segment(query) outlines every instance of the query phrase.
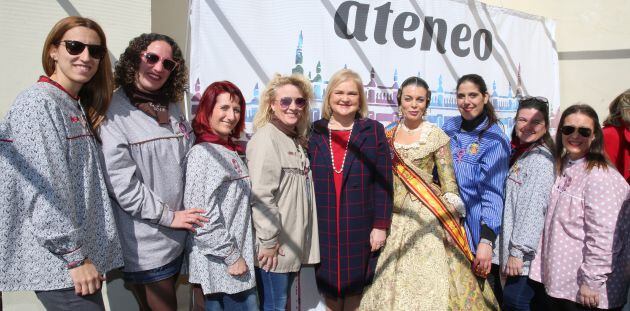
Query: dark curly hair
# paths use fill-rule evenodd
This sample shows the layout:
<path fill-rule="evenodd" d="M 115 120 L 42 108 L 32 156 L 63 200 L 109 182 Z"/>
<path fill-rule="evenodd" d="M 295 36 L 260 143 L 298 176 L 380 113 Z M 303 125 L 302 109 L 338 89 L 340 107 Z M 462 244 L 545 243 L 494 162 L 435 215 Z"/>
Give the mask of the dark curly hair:
<path fill-rule="evenodd" d="M 141 60 L 140 54 L 145 51 L 152 42 L 157 41 L 165 41 L 171 46 L 173 59 L 179 65 L 171 72 L 169 77 L 161 89 L 164 95 L 168 98 L 170 102 L 177 102 L 181 101 L 188 85 L 188 72 L 182 52 L 176 42 L 170 37 L 166 35 L 154 33 L 144 33 L 130 41 L 129 45 L 121 55 L 115 67 L 115 86 L 123 88 L 128 95 L 135 88 L 136 78 Z"/>

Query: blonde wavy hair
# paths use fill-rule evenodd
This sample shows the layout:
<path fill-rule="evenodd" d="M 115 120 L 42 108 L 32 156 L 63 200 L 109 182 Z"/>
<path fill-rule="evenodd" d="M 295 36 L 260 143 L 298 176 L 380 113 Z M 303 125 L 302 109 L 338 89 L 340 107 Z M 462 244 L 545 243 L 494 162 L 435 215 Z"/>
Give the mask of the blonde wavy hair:
<path fill-rule="evenodd" d="M 303 137 L 307 137 L 310 128 L 311 120 L 311 103 L 314 97 L 314 94 L 312 86 L 310 82 L 305 76 L 298 74 L 287 76 L 283 76 L 279 74 L 275 74 L 272 80 L 267 85 L 262 94 L 258 111 L 254 117 L 253 124 L 254 131 L 264 126 L 271 121 L 274 114 L 271 108 L 271 104 L 276 98 L 276 90 L 285 85 L 292 85 L 298 88 L 303 97 L 307 99 L 307 104 L 302 110 L 302 115 L 297 124 L 297 131 L 299 136 Z"/>
<path fill-rule="evenodd" d="M 336 72 L 331 78 L 329 82 L 325 93 L 324 100 L 322 106 L 322 118 L 330 120 L 332 113 L 332 109 L 330 103 L 330 97 L 337 86 L 342 83 L 349 80 L 353 81 L 356 85 L 359 92 L 359 109 L 357 112 L 360 118 L 366 118 L 368 115 L 368 108 L 365 96 L 364 88 L 363 83 L 359 75 L 355 72 L 349 69 L 343 69 Z"/>

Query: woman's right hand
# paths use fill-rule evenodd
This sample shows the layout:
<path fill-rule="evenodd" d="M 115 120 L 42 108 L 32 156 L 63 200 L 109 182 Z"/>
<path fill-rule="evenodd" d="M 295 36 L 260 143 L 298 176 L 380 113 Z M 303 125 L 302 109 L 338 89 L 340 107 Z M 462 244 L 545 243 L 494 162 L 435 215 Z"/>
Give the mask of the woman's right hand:
<path fill-rule="evenodd" d="M 244 259 L 240 256 L 237 261 L 228 267 L 228 274 L 232 275 L 233 276 L 237 276 L 242 275 L 249 271 L 246 263 Z"/>
<path fill-rule="evenodd" d="M 174 212 L 174 216 L 170 226 L 172 228 L 181 229 L 185 229 L 195 233 L 195 225 L 199 227 L 203 226 L 203 222 L 207 222 L 208 219 L 198 214 L 204 213 L 205 210 L 197 208 L 188 209 Z"/>
<path fill-rule="evenodd" d="M 277 267 L 278 260 L 277 256 L 279 255 L 284 256 L 284 253 L 279 244 L 276 244 L 276 246 L 269 248 L 259 247 L 258 256 L 258 261 L 261 269 L 268 271 L 273 270 Z"/>
<path fill-rule="evenodd" d="M 522 272 L 523 265 L 523 261 L 519 258 L 513 257 L 514 256 L 509 256 L 507 263 L 504 269 L 504 274 L 509 277 L 520 276 Z"/>
<path fill-rule="evenodd" d="M 94 264 L 87 258 L 83 264 L 83 265 L 73 268 L 69 270 L 70 275 L 75 287 L 75 294 L 82 296 L 94 294 L 100 290 L 102 281 L 105 281 L 105 277 L 99 274 Z"/>

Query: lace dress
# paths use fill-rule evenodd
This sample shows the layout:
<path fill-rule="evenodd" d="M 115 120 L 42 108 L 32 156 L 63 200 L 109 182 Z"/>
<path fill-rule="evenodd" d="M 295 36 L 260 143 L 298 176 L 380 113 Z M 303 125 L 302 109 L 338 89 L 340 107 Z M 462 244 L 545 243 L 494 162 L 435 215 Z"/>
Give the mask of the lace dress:
<path fill-rule="evenodd" d="M 484 280 L 481 284 L 471 271 L 470 263 L 459 249 L 447 242 L 446 234 L 440 222 L 428 208 L 412 194 L 408 190 L 401 180 L 394 173 L 394 210 L 390 232 L 376 268 L 374 283 L 366 290 L 361 303 L 361 310 L 498 310 L 496 301 L 490 288 Z M 455 213 L 461 215 L 464 211 L 458 192 L 454 174 L 448 136 L 440 129 L 426 121 L 422 125 L 420 140 L 408 145 L 394 143 L 397 152 L 425 181 L 430 182 L 433 170 L 436 166 L 444 199 L 454 205 L 459 205 Z"/>

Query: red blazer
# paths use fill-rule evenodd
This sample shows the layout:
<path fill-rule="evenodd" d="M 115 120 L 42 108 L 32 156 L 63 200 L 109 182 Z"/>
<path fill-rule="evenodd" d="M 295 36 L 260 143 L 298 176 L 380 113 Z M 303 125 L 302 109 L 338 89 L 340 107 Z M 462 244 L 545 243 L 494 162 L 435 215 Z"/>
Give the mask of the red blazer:
<path fill-rule="evenodd" d="M 309 140 L 309 153 L 314 182 L 318 219 L 321 263 L 316 273 L 319 289 L 329 296 L 337 297 L 361 293 L 364 286 L 372 280 L 378 254 L 370 252 L 369 234 L 373 228 L 388 229 L 391 223 L 393 196 L 391 156 L 383 125 L 371 119 L 357 119 L 351 133 L 349 146 L 343 170 L 343 177 L 339 212 L 336 207 L 336 198 L 329 142 L 328 120 L 323 119 L 313 123 L 313 131 Z"/>
<path fill-rule="evenodd" d="M 612 163 L 626 180 L 626 181 L 630 183 L 630 132 L 626 127 L 604 126 L 603 129 L 604 145 L 605 151 Z"/>

